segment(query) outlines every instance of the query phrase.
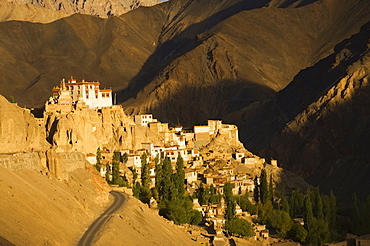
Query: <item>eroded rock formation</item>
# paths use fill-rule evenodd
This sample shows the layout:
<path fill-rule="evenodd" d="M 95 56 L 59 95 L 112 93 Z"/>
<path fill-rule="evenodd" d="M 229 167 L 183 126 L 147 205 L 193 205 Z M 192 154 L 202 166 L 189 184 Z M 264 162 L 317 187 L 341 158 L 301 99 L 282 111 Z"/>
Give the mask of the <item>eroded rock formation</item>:
<path fill-rule="evenodd" d="M 102 148 L 106 148 L 111 151 L 122 149 L 141 149 L 141 143 L 150 142 L 158 144 L 162 141 L 155 133 L 149 130 L 149 128 L 136 125 L 130 117 L 126 116 L 121 107 L 117 106 L 109 108 L 105 108 L 98 110 L 86 108 L 73 111 L 67 114 L 51 113 L 46 113 L 45 117 L 47 136 L 48 141 L 52 144 L 57 152 L 79 151 L 86 154 L 91 153 L 96 153 L 98 147 Z"/>
<path fill-rule="evenodd" d="M 7 99 L 0 95 L 0 153 L 30 152 L 31 151 L 45 151 L 49 146 L 44 137 L 45 133 L 43 126 L 40 126 L 32 114 L 27 110 L 19 107 L 14 104 L 9 103 Z"/>

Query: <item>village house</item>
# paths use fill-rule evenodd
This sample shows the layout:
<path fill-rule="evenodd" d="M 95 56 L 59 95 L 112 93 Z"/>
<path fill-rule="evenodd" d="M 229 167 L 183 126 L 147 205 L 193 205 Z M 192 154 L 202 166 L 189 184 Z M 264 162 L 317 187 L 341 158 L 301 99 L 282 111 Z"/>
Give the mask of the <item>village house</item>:
<path fill-rule="evenodd" d="M 139 125 L 142 126 L 143 126 L 147 127 L 149 123 L 153 122 L 154 121 L 155 123 L 156 119 L 153 119 L 153 118 L 152 114 L 138 114 L 140 115 L 135 115 L 134 118 L 134 122 Z"/>

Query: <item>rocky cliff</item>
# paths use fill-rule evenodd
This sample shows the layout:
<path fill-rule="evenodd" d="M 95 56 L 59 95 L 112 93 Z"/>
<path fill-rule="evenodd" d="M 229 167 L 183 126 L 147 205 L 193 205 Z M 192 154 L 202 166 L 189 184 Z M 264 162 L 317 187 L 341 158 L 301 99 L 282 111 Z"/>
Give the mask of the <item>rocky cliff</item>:
<path fill-rule="evenodd" d="M 241 134 L 247 148 L 258 153 L 276 158 L 287 168 L 304 177 L 313 184 L 318 185 L 327 190 L 332 189 L 341 194 L 341 199 L 350 200 L 353 191 L 363 196 L 367 194 L 370 188 L 368 180 L 370 173 L 370 158 L 368 150 L 370 138 L 369 98 L 370 60 L 370 23 L 366 23 L 359 33 L 337 45 L 333 54 L 319 62 L 314 66 L 301 71 L 287 87 L 276 95 L 272 101 L 252 110 L 245 109 L 244 116 L 241 120 L 243 126 Z"/>
<path fill-rule="evenodd" d="M 7 99 L 0 95 L 0 153 L 30 152 L 31 150 L 38 151 L 45 151 L 49 146 L 45 139 L 45 131 L 43 127 L 38 124 L 38 123 L 31 113 L 27 110 L 19 107 L 14 104 L 9 103 Z"/>
<path fill-rule="evenodd" d="M 96 0 L 86 0 L 82 1 L 74 0 L 28 0 L 0 0 L 0 5 L 1 9 L 0 14 L 0 21 L 8 21 L 12 20 L 48 23 L 73 14 L 80 14 L 93 15 L 101 17 L 109 17 L 114 15 L 118 16 L 142 6 L 151 6 L 161 3 L 157 0 L 110 0 L 106 1 Z"/>
<path fill-rule="evenodd" d="M 141 143 L 152 142 L 158 145 L 163 140 L 147 127 L 143 127 L 136 125 L 130 117 L 126 116 L 121 107 L 115 106 L 111 108 L 106 108 L 99 110 L 85 108 L 81 110 L 74 111 L 68 114 L 50 113 L 46 113 L 45 118 L 47 135 L 47 139 L 57 152 L 64 152 L 75 151 L 82 152 L 86 154 L 91 153 L 96 153 L 98 147 L 102 148 L 106 148 L 111 151 L 122 149 L 141 149 Z"/>

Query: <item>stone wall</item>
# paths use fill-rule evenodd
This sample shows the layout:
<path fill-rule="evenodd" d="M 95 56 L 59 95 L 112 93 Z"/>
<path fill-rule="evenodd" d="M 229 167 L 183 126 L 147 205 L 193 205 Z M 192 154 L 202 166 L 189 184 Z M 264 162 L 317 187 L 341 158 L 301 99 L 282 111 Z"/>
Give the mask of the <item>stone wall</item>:
<path fill-rule="evenodd" d="M 79 168 L 85 168 L 86 160 L 85 155 L 79 152 L 68 152 L 58 153 L 53 150 L 49 150 L 45 154 L 45 152 L 20 153 L 12 154 L 0 155 L 0 165 L 12 171 L 19 171 L 25 169 L 35 170 L 39 172 L 48 171 L 53 174 L 60 179 L 68 179 L 68 173 L 73 171 Z"/>
<path fill-rule="evenodd" d="M 50 172 L 54 174 L 57 178 L 62 179 L 68 179 L 68 172 L 72 172 L 78 168 L 85 168 L 85 165 L 87 161 L 83 153 L 77 152 L 64 152 L 58 153 L 53 150 L 50 150 L 46 152 L 47 166 Z"/>
<path fill-rule="evenodd" d="M 46 156 L 42 153 L 38 153 L 34 152 L 35 153 L 21 153 L 5 155 L 1 155 L 0 158 L 0 165 L 12 171 L 19 171 L 25 169 L 29 169 L 37 171 L 41 171 L 46 168 L 46 163 L 45 158 L 42 157 Z"/>

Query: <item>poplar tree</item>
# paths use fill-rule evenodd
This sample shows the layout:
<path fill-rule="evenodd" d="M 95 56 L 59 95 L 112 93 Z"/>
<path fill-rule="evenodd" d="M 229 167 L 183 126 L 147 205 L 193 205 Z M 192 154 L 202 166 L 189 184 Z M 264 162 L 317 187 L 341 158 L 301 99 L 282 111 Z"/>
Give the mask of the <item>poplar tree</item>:
<path fill-rule="evenodd" d="M 270 175 L 270 179 L 268 192 L 269 196 L 270 197 L 268 197 L 270 201 L 274 203 L 274 193 L 273 182 L 273 178 L 271 173 Z"/>
<path fill-rule="evenodd" d="M 163 162 L 162 169 L 162 178 L 159 192 L 160 198 L 161 199 L 162 199 L 165 201 L 169 201 L 171 197 L 170 196 L 170 191 L 172 184 L 171 175 L 172 177 L 172 166 L 170 158 L 167 156 L 166 156 Z"/>
<path fill-rule="evenodd" d="M 304 226 L 306 230 L 310 233 L 311 229 L 312 231 L 313 223 L 313 215 L 311 199 L 309 195 L 307 195 L 305 196 L 304 207 Z"/>
<path fill-rule="evenodd" d="M 150 169 L 149 165 L 147 161 L 147 157 L 146 153 L 143 153 L 142 157 L 141 155 L 141 163 L 142 167 L 141 178 L 143 188 L 148 189 L 149 189 L 150 185 Z"/>
<path fill-rule="evenodd" d="M 233 197 L 232 186 L 230 182 L 226 182 L 224 186 L 224 197 L 226 206 L 225 215 L 225 219 L 230 221 L 231 220 L 235 217 L 236 211 L 236 205 Z"/>
<path fill-rule="evenodd" d="M 155 164 L 155 187 L 159 195 L 159 192 L 162 180 L 162 160 L 160 160 L 158 155 L 157 155 L 154 160 Z"/>
<path fill-rule="evenodd" d="M 260 179 L 260 199 L 263 204 L 265 204 L 267 201 L 269 197 L 269 193 L 268 186 L 267 177 L 265 169 L 262 169 Z"/>
<path fill-rule="evenodd" d="M 176 187 L 178 191 L 178 196 L 181 200 L 184 197 L 185 189 L 184 185 L 185 175 L 183 158 L 182 157 L 180 153 L 177 158 L 176 165 L 175 184 Z"/>
<path fill-rule="evenodd" d="M 96 168 L 98 171 L 99 173 L 101 169 L 101 158 L 102 160 L 101 155 L 100 147 L 98 147 L 96 157 Z"/>
<path fill-rule="evenodd" d="M 119 184 L 120 174 L 119 170 L 120 158 L 120 152 L 118 151 L 114 151 L 112 165 L 112 183 L 115 184 Z"/>
<path fill-rule="evenodd" d="M 254 187 L 253 194 L 254 200 L 257 204 L 259 201 L 260 194 L 259 191 L 259 187 L 257 175 L 254 180 Z"/>
<path fill-rule="evenodd" d="M 107 162 L 106 167 L 105 179 L 108 184 L 110 183 L 110 174 L 109 165 Z"/>

